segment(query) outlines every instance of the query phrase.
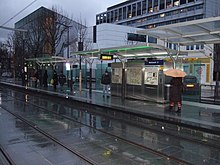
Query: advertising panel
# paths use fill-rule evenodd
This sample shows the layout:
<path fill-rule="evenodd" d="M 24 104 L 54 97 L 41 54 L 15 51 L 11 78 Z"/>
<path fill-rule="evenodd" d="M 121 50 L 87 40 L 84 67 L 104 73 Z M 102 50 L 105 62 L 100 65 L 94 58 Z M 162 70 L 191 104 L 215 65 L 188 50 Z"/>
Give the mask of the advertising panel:
<path fill-rule="evenodd" d="M 140 67 L 128 67 L 127 70 L 127 84 L 134 85 L 141 85 L 142 75 L 142 68 Z"/>
<path fill-rule="evenodd" d="M 114 83 L 121 84 L 122 82 L 122 68 L 115 68 L 113 69 L 112 70 L 112 83 Z"/>

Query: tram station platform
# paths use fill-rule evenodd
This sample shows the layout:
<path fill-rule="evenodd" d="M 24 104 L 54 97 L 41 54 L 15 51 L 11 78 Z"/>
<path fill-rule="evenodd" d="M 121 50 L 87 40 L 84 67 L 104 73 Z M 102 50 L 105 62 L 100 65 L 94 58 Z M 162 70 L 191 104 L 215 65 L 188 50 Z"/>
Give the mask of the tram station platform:
<path fill-rule="evenodd" d="M 186 126 L 187 127 L 192 127 L 196 129 L 200 129 L 205 131 L 209 133 L 220 134 L 220 106 L 218 105 L 207 104 L 187 101 L 183 101 L 182 109 L 181 113 L 176 113 L 175 111 L 169 112 L 169 104 L 163 104 L 152 102 L 128 99 L 122 100 L 119 96 L 103 97 L 102 90 L 93 90 L 90 94 L 88 89 L 82 89 L 81 94 L 76 88 L 72 92 L 65 86 L 62 91 L 58 86 L 56 92 L 51 85 L 47 88 L 39 87 L 35 88 L 35 87 L 22 86 L 20 81 L 8 80 L 6 81 L 1 81 L 0 84 L 5 86 L 9 86 L 34 92 L 41 94 L 45 94 L 66 99 L 71 99 L 80 102 L 100 107 L 107 109 L 112 109 L 118 111 L 124 112 L 127 114 L 134 114 L 141 117 L 145 117 L 151 119 L 153 119 L 167 123 Z"/>

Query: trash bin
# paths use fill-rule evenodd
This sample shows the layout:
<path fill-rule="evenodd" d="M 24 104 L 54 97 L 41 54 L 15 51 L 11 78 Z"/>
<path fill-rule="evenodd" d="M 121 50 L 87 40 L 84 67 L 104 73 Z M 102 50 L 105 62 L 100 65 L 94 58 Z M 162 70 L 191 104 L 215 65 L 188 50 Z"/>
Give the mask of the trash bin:
<path fill-rule="evenodd" d="M 164 87 L 165 87 L 164 94 L 164 100 L 169 100 L 170 93 L 170 89 L 171 85 L 169 84 L 165 84 Z"/>

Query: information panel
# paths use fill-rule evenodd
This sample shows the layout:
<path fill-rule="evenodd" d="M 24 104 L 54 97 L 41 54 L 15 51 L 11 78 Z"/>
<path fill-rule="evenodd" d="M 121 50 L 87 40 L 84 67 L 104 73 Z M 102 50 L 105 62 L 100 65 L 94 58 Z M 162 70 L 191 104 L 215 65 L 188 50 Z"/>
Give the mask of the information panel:
<path fill-rule="evenodd" d="M 158 67 L 146 67 L 145 70 L 144 79 L 144 83 L 148 85 L 158 85 Z"/>

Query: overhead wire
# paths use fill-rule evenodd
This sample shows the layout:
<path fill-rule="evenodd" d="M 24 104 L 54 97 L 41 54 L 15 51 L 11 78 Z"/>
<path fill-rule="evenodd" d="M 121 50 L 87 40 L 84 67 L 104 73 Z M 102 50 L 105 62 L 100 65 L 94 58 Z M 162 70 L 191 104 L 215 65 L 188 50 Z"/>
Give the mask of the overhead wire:
<path fill-rule="evenodd" d="M 17 16 L 29 7 L 38 0 L 35 0 L 33 1 L 20 11 L 14 15 L 14 16 L 9 19 L 4 23 L 0 26 L 4 26 L 5 25 Z"/>

